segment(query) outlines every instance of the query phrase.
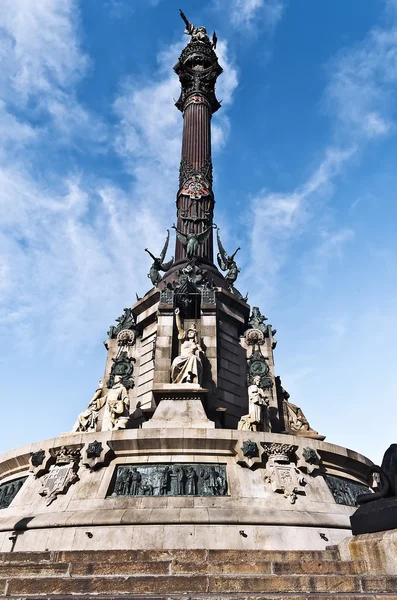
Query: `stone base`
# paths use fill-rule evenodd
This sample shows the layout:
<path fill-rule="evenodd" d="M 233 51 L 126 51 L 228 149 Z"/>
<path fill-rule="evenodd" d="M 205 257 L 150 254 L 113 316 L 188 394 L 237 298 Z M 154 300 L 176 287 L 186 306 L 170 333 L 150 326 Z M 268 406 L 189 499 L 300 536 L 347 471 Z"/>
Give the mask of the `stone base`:
<path fill-rule="evenodd" d="M 397 573 L 397 529 L 388 531 L 359 535 L 347 538 L 338 545 L 338 549 L 342 560 L 353 560 L 356 562 L 363 561 L 366 566 L 366 573 L 377 575 L 382 574 L 395 576 Z"/>
<path fill-rule="evenodd" d="M 397 497 L 385 498 L 369 502 L 361 506 L 350 518 L 353 535 L 356 535 L 397 529 Z"/>
<path fill-rule="evenodd" d="M 215 427 L 215 423 L 209 420 L 205 412 L 202 401 L 208 392 L 208 390 L 192 384 L 169 384 L 160 389 L 154 390 L 155 401 L 158 405 L 152 418 L 147 422 L 142 424 L 142 428 L 183 428 L 187 427 L 211 429 Z"/>

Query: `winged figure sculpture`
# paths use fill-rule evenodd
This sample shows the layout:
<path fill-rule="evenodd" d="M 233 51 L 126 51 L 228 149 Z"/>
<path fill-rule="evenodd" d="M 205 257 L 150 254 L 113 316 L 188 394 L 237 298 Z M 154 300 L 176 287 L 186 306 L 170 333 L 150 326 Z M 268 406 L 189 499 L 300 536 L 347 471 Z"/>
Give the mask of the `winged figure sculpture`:
<path fill-rule="evenodd" d="M 175 225 L 171 226 L 175 229 L 177 238 L 185 249 L 188 259 L 191 259 L 197 256 L 199 247 L 202 244 L 208 239 L 212 229 L 217 227 L 213 224 L 206 229 L 202 232 L 198 234 L 191 230 L 189 233 L 185 234 L 178 230 Z"/>
<path fill-rule="evenodd" d="M 217 237 L 218 247 L 219 251 L 217 255 L 217 259 L 219 267 L 222 271 L 226 272 L 225 279 L 231 287 L 237 279 L 240 270 L 237 265 L 234 259 L 236 254 L 240 249 L 240 247 L 237 248 L 234 253 L 230 256 L 227 254 L 222 244 L 219 233 L 219 228 L 217 231 Z"/>
<path fill-rule="evenodd" d="M 150 255 L 153 260 L 153 263 L 148 274 L 148 278 L 150 278 L 153 285 L 157 286 L 161 279 L 160 271 L 166 272 L 170 269 L 174 261 L 174 256 L 169 262 L 164 262 L 168 248 L 170 236 L 170 232 L 171 231 L 167 230 L 167 238 L 162 251 L 160 257 L 156 257 L 145 247 L 145 251 Z"/>

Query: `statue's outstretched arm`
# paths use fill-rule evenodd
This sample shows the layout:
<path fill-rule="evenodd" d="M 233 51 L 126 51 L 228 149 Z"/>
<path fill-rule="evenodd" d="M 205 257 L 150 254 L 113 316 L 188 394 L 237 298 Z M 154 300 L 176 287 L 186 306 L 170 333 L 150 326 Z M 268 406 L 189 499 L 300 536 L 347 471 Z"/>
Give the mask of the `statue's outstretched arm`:
<path fill-rule="evenodd" d="M 176 324 L 178 331 L 178 339 L 184 339 L 185 335 L 185 332 L 182 326 L 182 325 L 180 317 L 180 309 L 176 307 L 175 312 Z"/>
<path fill-rule="evenodd" d="M 157 259 L 146 247 L 145 250 L 151 257 L 155 262 Z"/>

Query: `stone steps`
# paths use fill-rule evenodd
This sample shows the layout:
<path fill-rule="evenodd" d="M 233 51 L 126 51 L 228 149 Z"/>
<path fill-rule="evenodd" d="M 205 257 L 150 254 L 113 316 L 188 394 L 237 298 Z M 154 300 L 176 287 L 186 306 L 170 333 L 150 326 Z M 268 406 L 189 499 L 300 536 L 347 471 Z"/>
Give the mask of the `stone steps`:
<path fill-rule="evenodd" d="M 256 562 L 250 561 L 228 562 L 203 562 L 195 563 L 176 560 L 149 561 L 107 562 L 92 561 L 92 557 L 89 562 L 60 562 L 24 563 L 12 562 L 0 564 L 0 580 L 6 577 L 23 577 L 67 575 L 74 577 L 80 576 L 101 575 L 184 575 L 188 574 L 197 575 L 304 575 L 364 574 L 367 570 L 364 562 L 309 561 L 295 562 Z"/>
<path fill-rule="evenodd" d="M 169 598 L 199 599 L 210 598 L 214 600 L 223 598 L 247 600 L 279 598 L 309 598 L 372 599 L 388 598 L 397 600 L 397 576 L 367 575 L 366 564 L 362 561 L 341 561 L 336 550 L 316 551 L 261 551 L 171 550 L 153 551 L 133 550 L 103 551 L 17 552 L 0 554 L 0 597 L 26 599 L 40 598 L 64 600 L 77 597 L 81 600 L 95 597 L 96 600 L 118 598 L 128 599 L 149 598 L 153 600 Z"/>
<path fill-rule="evenodd" d="M 328 593 L 358 594 L 363 593 L 393 593 L 397 596 L 397 577 L 338 575 L 319 575 L 315 576 L 299 575 L 280 576 L 270 575 L 258 576 L 214 575 L 208 576 L 200 575 L 118 576 L 112 576 L 61 577 L 57 576 L 13 577 L 0 579 L 0 594 L 4 596 L 53 596 L 76 594 L 158 594 L 187 593 L 204 594 L 289 593 L 297 594 Z"/>

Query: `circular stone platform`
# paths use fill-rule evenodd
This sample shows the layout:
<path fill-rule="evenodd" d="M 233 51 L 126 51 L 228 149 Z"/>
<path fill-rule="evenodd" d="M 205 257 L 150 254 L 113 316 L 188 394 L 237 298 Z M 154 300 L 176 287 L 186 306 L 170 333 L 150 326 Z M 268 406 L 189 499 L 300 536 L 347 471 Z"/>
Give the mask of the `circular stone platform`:
<path fill-rule="evenodd" d="M 10 505 L 0 511 L 0 551 L 31 551 L 35 550 L 219 548 L 238 549 L 321 549 L 339 542 L 350 534 L 349 516 L 356 510 L 355 497 L 363 491 L 369 460 L 353 451 L 317 440 L 283 434 L 217 429 L 175 429 L 167 428 L 69 434 L 9 452 L 0 457 L 0 506 Z"/>

